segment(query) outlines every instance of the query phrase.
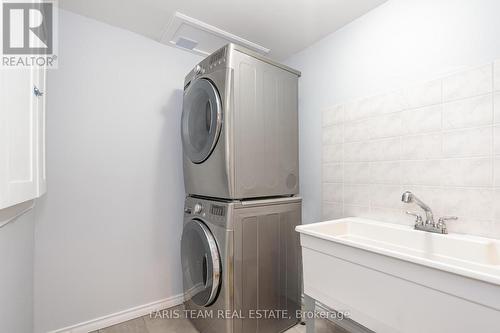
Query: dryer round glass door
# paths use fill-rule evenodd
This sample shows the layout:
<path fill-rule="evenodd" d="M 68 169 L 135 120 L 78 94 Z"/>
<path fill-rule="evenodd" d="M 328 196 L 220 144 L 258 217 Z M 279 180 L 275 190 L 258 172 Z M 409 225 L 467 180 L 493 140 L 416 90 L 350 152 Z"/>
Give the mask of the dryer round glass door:
<path fill-rule="evenodd" d="M 209 157 L 217 142 L 220 132 L 222 124 L 222 108 L 220 98 L 216 88 L 210 80 L 206 79 L 197 79 L 184 91 L 182 119 L 182 139 L 184 152 L 190 159 L 194 163 L 200 163 L 204 161 Z"/>
<path fill-rule="evenodd" d="M 185 224 L 183 231 L 181 243 L 181 257 L 183 273 L 183 279 L 184 291 L 187 299 L 191 299 L 194 303 L 200 306 L 207 306 L 213 303 L 216 299 L 221 281 L 221 262 L 219 253 L 215 239 L 206 225 L 200 220 L 194 219 Z"/>

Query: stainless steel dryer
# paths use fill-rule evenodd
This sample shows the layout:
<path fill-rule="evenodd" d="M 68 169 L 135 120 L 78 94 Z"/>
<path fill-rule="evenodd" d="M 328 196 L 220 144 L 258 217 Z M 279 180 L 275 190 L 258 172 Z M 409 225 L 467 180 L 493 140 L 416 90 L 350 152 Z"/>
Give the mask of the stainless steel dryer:
<path fill-rule="evenodd" d="M 231 199 L 292 195 L 298 193 L 299 175 L 298 154 L 298 79 L 300 72 L 272 61 L 252 51 L 236 45 L 228 44 L 198 64 L 185 78 L 182 120 L 181 126 L 184 157 L 183 162 L 186 194 Z"/>
<path fill-rule="evenodd" d="M 181 243 L 181 252 L 184 290 L 186 299 L 186 308 L 204 316 L 199 318 L 190 318 L 201 333 L 275 333 L 280 332 L 297 323 L 296 311 L 300 309 L 301 269 L 301 255 L 298 235 L 294 229 L 300 223 L 301 209 L 301 199 L 296 197 L 267 200 L 223 201 L 210 200 L 187 196 L 185 203 L 184 225 Z M 290 317 L 282 318 L 259 318 L 250 311 L 258 311 L 262 314 L 266 311 L 286 310 Z M 234 317 L 234 313 L 241 314 L 240 318 Z"/>

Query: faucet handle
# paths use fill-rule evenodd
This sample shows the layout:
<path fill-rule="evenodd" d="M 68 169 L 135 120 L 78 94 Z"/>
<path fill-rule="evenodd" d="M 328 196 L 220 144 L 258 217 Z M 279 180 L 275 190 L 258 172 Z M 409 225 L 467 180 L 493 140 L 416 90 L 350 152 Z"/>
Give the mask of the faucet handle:
<path fill-rule="evenodd" d="M 418 213 L 414 212 L 406 211 L 406 214 L 416 217 L 416 223 L 418 224 L 422 224 L 423 222 L 422 216 Z"/>
<path fill-rule="evenodd" d="M 454 216 L 444 216 L 439 218 L 438 223 L 442 224 L 443 223 L 446 221 L 451 220 L 458 220 L 458 217 Z"/>

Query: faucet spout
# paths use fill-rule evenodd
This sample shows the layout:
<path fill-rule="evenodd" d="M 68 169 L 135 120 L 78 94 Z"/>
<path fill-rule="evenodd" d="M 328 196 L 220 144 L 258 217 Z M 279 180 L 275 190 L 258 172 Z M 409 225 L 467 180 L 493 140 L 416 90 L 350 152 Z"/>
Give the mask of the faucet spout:
<path fill-rule="evenodd" d="M 411 192 L 407 191 L 403 193 L 402 197 L 402 201 L 405 203 L 412 203 L 412 202 L 416 203 L 419 207 L 423 209 L 426 215 L 426 219 L 425 223 L 428 224 L 435 225 L 433 214 L 431 208 L 417 197 Z"/>

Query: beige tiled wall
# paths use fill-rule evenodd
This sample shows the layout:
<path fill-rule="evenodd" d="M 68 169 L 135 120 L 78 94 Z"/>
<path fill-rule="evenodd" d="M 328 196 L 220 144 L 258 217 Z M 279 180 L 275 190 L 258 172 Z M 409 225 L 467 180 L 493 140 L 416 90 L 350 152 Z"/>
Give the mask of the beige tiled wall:
<path fill-rule="evenodd" d="M 412 224 L 414 219 L 405 214 L 406 210 L 419 211 L 418 207 L 401 203 L 401 194 L 409 189 L 431 206 L 436 216 L 456 215 L 460 220 L 448 222 L 450 231 L 500 238 L 500 61 L 461 72 L 439 79 L 399 90 L 338 105 L 323 111 L 322 156 L 323 220 L 348 216 L 368 217 L 395 223 Z"/>

